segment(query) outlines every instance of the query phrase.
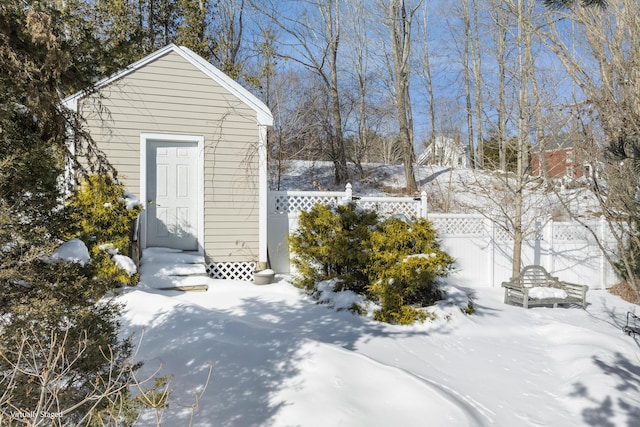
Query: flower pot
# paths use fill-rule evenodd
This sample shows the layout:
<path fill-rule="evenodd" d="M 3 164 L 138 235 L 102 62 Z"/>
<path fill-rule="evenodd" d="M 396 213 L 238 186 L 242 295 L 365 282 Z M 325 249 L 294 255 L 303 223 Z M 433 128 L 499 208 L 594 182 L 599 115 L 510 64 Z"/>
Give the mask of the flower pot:
<path fill-rule="evenodd" d="M 268 269 L 266 270 L 258 271 L 254 272 L 254 283 L 257 285 L 265 285 L 273 283 L 275 275 L 275 271 Z"/>

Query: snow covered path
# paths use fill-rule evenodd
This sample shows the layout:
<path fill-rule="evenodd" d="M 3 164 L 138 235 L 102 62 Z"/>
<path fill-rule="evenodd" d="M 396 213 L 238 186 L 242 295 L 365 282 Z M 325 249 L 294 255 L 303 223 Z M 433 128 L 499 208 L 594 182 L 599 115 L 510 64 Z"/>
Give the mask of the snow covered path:
<path fill-rule="evenodd" d="M 158 276 L 144 276 L 140 287 L 118 298 L 128 305 L 122 322 L 129 333 L 144 334 L 138 357 L 146 361 L 144 372 L 152 372 L 162 365 L 161 374 L 175 374 L 171 385 L 176 388 L 171 406 L 164 415 L 163 426 L 187 426 L 194 398 L 193 390 L 203 385 L 210 360 L 213 364 L 213 376 L 194 416 L 194 425 L 201 426 L 472 426 L 632 426 L 640 421 L 640 352 L 637 342 L 619 332 L 627 310 L 639 309 L 602 291 L 589 291 L 588 310 L 537 308 L 527 310 L 502 304 L 501 289 L 487 289 L 475 291 L 477 315 L 465 316 L 451 300 L 437 307 L 437 321 L 408 327 L 387 325 L 314 303 L 285 281 L 266 286 L 202 278 L 209 286 L 208 292 L 159 291 L 151 288 Z M 146 413 L 140 425 L 153 425 L 151 415 Z"/>

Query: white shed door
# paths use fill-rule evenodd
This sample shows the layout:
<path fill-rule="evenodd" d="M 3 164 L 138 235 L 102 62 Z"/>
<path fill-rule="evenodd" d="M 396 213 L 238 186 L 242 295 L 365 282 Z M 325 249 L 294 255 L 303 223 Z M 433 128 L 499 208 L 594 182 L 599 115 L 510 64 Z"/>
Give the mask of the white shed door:
<path fill-rule="evenodd" d="M 147 162 L 147 246 L 157 246 L 188 250 L 198 250 L 198 174 L 197 170 L 198 160 L 198 143 L 161 141 L 152 141 L 148 143 Z"/>

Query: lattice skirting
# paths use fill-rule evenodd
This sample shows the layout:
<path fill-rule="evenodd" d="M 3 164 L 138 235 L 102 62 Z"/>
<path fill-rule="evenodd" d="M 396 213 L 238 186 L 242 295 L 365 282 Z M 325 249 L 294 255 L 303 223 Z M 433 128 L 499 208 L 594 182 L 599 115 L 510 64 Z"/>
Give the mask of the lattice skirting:
<path fill-rule="evenodd" d="M 207 266 L 207 271 L 210 276 L 215 279 L 241 280 L 244 281 L 252 281 L 254 272 L 256 267 L 256 262 L 220 262 L 216 263 L 212 263 Z"/>

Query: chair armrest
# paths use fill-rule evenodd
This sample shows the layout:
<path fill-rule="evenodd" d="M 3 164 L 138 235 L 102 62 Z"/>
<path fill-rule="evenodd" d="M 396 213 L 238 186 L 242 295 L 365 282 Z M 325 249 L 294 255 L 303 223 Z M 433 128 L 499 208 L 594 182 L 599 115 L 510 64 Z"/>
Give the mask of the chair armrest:
<path fill-rule="evenodd" d="M 502 282 L 501 286 L 505 288 L 517 290 L 520 290 L 524 288 L 521 284 L 516 282 L 509 281 L 507 282 Z"/>
<path fill-rule="evenodd" d="M 580 292 L 586 293 L 589 289 L 590 288 L 586 285 L 576 284 L 575 283 L 560 281 L 561 286 L 572 289 L 582 291 Z"/>

